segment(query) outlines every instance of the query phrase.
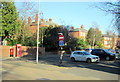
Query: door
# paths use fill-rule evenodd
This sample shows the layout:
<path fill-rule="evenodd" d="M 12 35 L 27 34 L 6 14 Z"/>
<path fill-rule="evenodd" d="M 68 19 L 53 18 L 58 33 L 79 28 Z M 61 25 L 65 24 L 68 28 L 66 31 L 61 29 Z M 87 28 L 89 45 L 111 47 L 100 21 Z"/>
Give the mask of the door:
<path fill-rule="evenodd" d="M 77 52 L 76 57 L 77 60 L 79 61 L 83 61 L 83 53 L 81 52 Z"/>
<path fill-rule="evenodd" d="M 81 52 L 75 52 L 73 53 L 74 55 L 75 60 L 81 61 L 82 57 L 81 59 Z"/>
<path fill-rule="evenodd" d="M 86 61 L 88 55 L 86 53 L 82 52 L 82 57 L 81 55 L 82 61 Z"/>

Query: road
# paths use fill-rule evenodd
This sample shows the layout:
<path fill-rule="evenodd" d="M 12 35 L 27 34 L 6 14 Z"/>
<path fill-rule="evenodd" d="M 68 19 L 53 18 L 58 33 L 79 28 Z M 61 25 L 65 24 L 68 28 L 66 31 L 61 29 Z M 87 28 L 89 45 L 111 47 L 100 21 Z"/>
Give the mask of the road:
<path fill-rule="evenodd" d="M 35 64 L 35 59 L 33 58 L 25 59 L 27 58 L 15 59 L 8 59 L 3 61 L 3 79 L 6 80 L 118 80 L 119 70 L 119 63 L 120 63 L 117 59 L 117 61 L 102 61 L 99 63 L 95 63 L 77 62 L 71 62 L 69 58 L 69 55 L 64 55 L 63 58 L 63 62 L 61 66 L 59 63 L 59 55 L 44 55 L 46 56 L 41 56 L 39 59 L 39 63 L 37 64 Z"/>
<path fill-rule="evenodd" d="M 63 61 L 62 66 L 67 67 L 78 67 L 91 69 L 95 70 L 102 71 L 115 74 L 119 74 L 118 69 L 119 71 L 120 64 L 119 60 L 113 61 L 100 61 L 100 63 L 89 63 L 91 64 L 84 62 L 78 62 L 80 61 L 75 62 L 71 62 L 70 59 L 70 55 L 64 55 L 63 57 Z M 59 65 L 59 61 L 60 57 L 59 55 L 46 55 L 48 56 L 44 56 L 40 58 L 40 61 L 44 63 L 55 65 Z"/>

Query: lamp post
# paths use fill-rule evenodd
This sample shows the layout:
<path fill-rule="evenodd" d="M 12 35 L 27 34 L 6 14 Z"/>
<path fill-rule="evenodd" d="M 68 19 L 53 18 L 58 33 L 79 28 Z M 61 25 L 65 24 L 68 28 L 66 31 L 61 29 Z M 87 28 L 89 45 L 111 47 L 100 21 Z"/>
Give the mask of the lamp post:
<path fill-rule="evenodd" d="M 39 13 L 40 5 L 39 0 L 38 1 L 38 22 L 37 35 L 37 48 L 36 59 L 36 63 L 38 63 L 38 58 L 39 52 L 38 54 L 39 50 L 38 52 L 39 48 L 38 50 L 39 46 Z"/>

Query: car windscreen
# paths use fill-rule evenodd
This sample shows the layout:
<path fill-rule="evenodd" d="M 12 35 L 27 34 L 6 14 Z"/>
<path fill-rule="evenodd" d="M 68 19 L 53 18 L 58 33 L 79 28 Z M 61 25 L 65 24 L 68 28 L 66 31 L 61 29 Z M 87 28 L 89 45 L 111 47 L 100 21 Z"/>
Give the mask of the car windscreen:
<path fill-rule="evenodd" d="M 113 52 L 108 51 L 110 50 L 104 49 L 105 52 L 111 54 Z"/>
<path fill-rule="evenodd" d="M 107 50 L 110 51 L 115 52 L 115 50 L 109 49 Z"/>
<path fill-rule="evenodd" d="M 88 52 L 83 52 L 85 56 L 86 55 L 92 55 Z"/>

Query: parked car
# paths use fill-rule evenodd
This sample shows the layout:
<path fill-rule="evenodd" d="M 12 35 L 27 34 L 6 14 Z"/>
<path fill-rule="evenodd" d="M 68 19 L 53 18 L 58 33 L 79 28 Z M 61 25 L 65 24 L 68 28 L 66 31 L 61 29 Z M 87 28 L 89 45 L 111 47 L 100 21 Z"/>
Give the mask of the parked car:
<path fill-rule="evenodd" d="M 93 49 L 92 48 L 88 48 L 86 49 L 85 50 L 85 51 L 90 52 L 90 54 Z"/>
<path fill-rule="evenodd" d="M 100 59 L 104 59 L 107 60 L 107 61 L 116 59 L 116 54 L 111 52 L 106 49 L 95 49 L 93 50 L 92 50 L 91 54 L 96 55 L 100 57 Z"/>
<path fill-rule="evenodd" d="M 109 49 L 107 50 L 113 53 L 116 53 L 116 51 L 112 49 Z"/>
<path fill-rule="evenodd" d="M 89 63 L 92 62 L 99 62 L 100 59 L 99 56 L 97 56 L 93 55 L 86 51 L 73 51 L 70 57 L 71 59 L 71 61 L 85 61 Z"/>
<path fill-rule="evenodd" d="M 120 49 L 116 49 L 116 51 L 115 49 L 116 53 L 120 54 Z"/>
<path fill-rule="evenodd" d="M 120 54 L 116 54 L 116 60 L 120 60 Z"/>

